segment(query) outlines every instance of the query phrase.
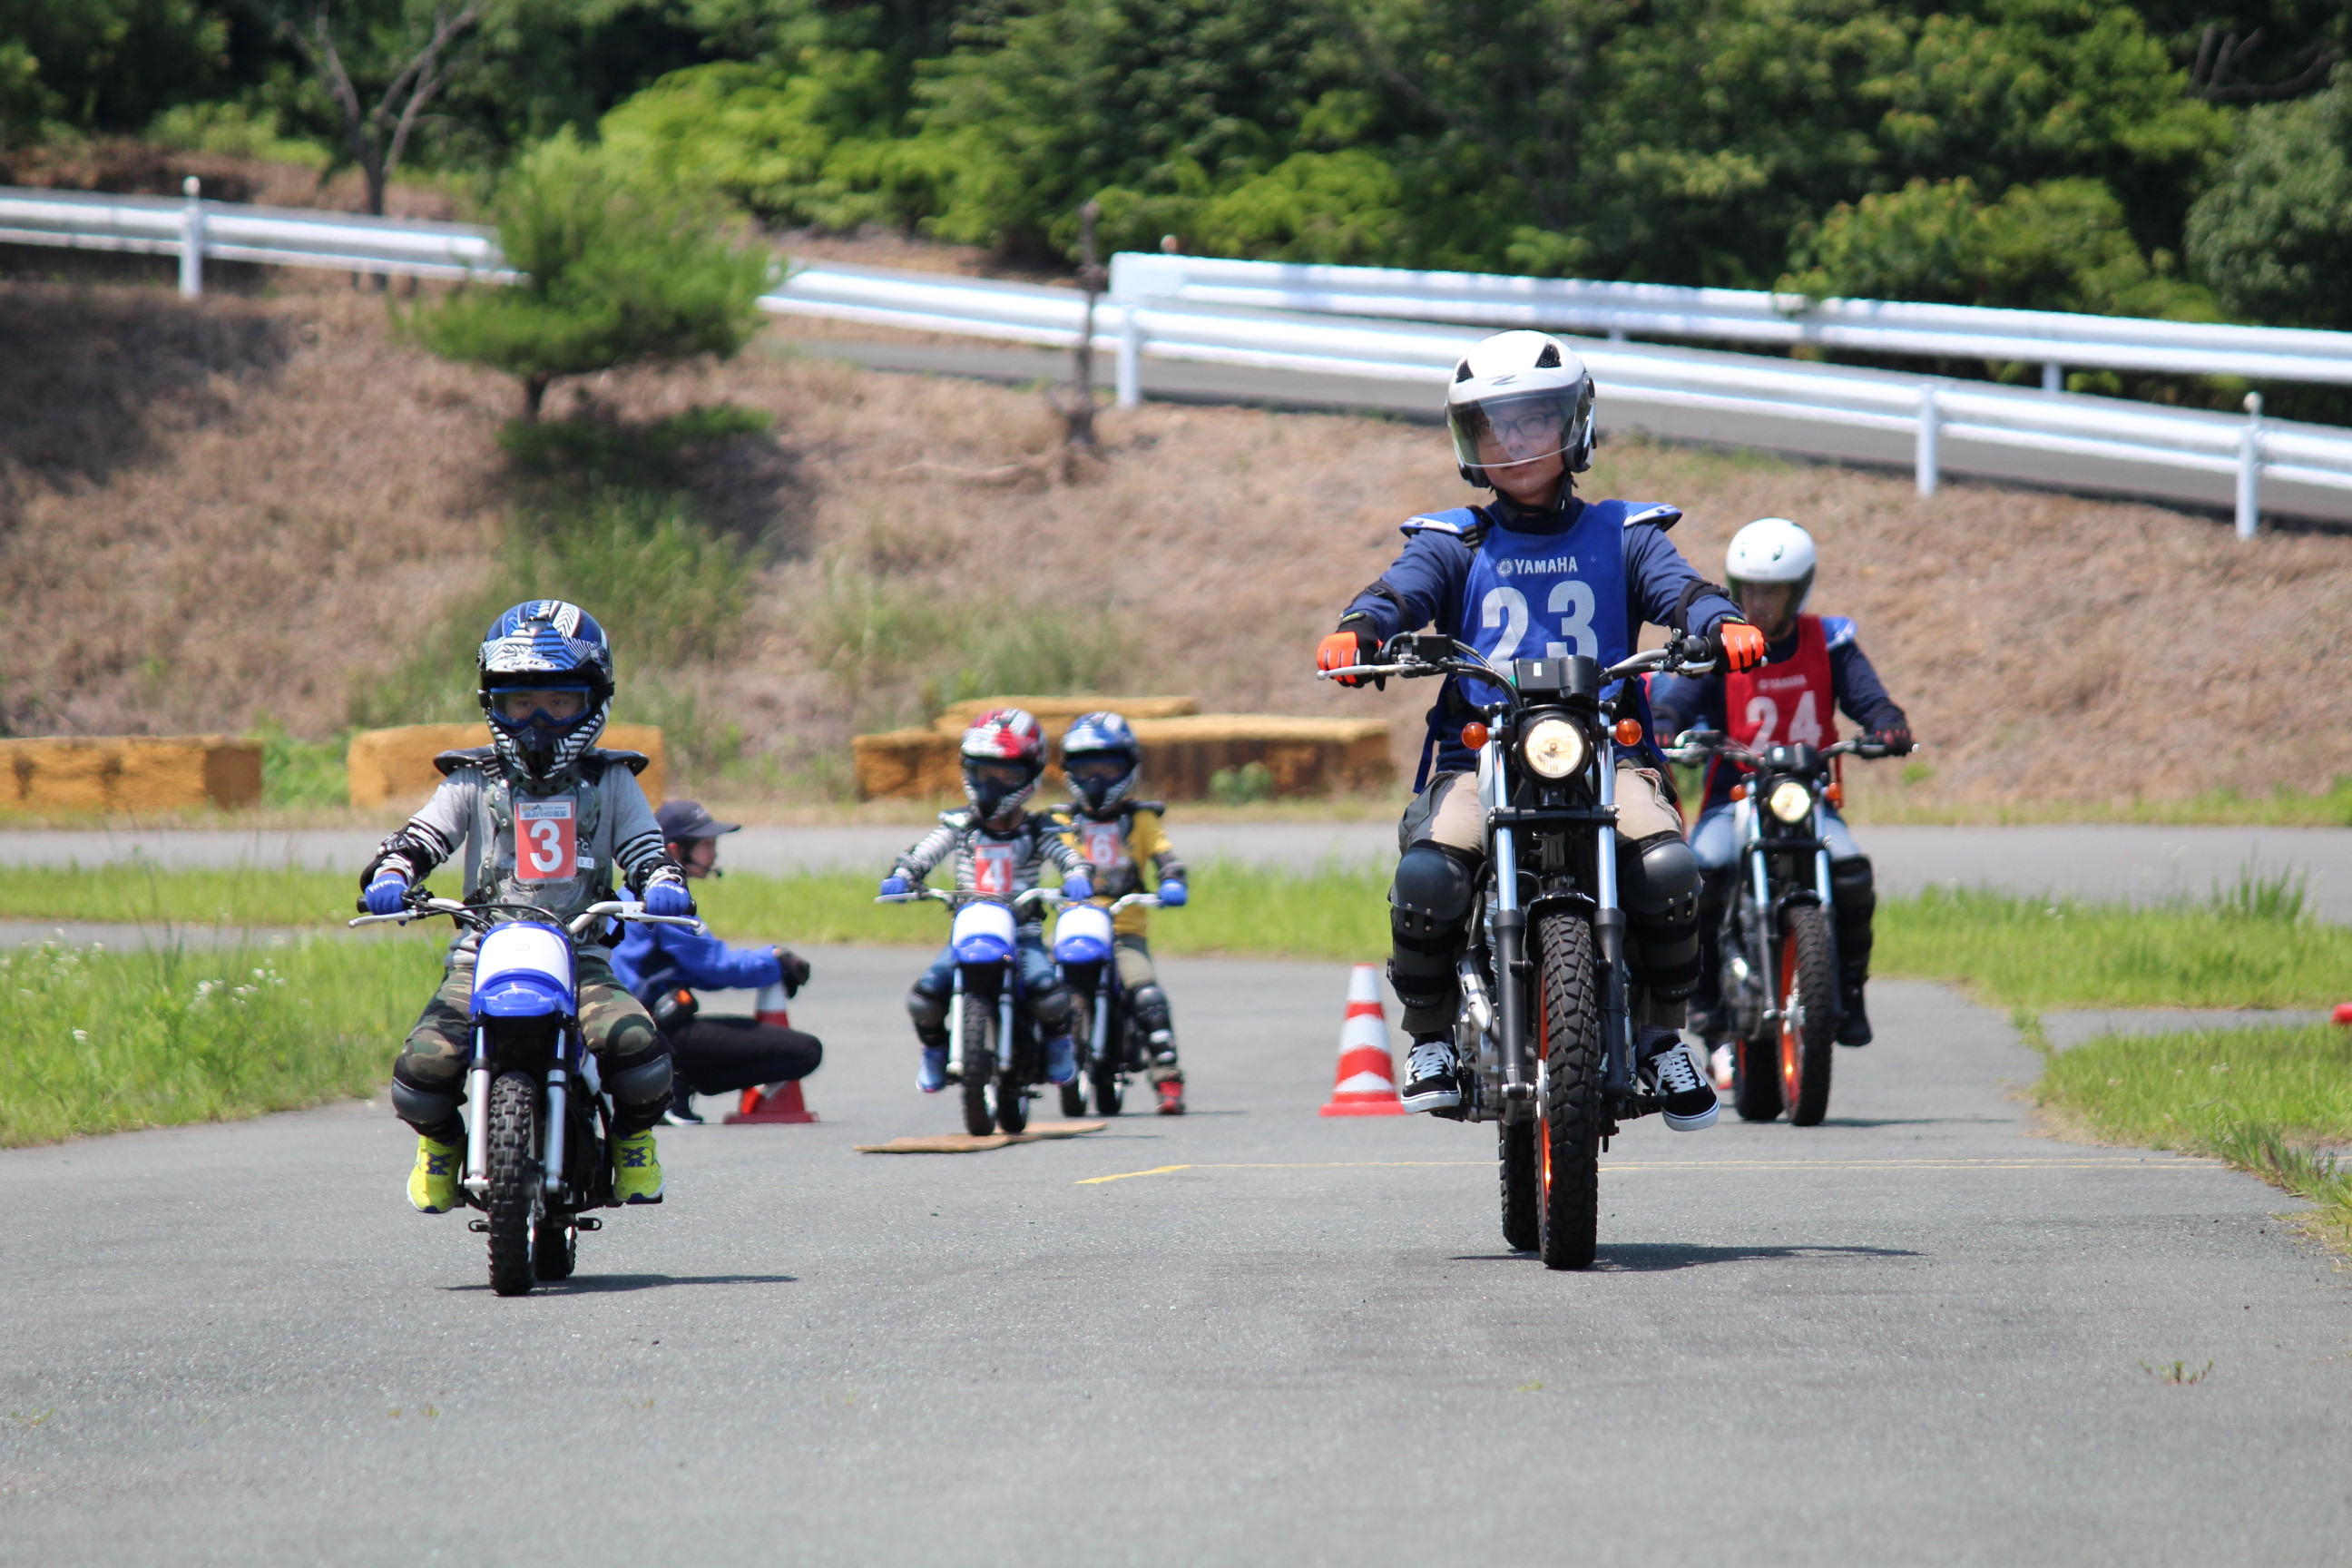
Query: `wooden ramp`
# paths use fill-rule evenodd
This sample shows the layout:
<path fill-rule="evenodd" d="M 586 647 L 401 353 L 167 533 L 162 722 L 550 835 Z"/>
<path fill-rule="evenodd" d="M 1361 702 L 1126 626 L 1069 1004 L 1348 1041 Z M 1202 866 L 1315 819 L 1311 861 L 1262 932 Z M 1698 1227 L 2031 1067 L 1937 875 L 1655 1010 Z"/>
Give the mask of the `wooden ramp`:
<path fill-rule="evenodd" d="M 858 1152 L 891 1154 L 966 1153 L 999 1149 L 1017 1143 L 1074 1137 L 1103 1131 L 1107 1123 L 1099 1121 L 1033 1122 L 1023 1133 L 974 1135 L 964 1133 L 898 1138 L 883 1144 L 856 1146 Z"/>

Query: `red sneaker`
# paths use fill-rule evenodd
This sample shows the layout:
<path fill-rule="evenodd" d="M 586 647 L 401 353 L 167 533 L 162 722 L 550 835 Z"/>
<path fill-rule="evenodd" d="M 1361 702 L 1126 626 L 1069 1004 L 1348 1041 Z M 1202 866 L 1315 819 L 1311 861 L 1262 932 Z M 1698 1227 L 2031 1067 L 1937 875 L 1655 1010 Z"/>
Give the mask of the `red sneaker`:
<path fill-rule="evenodd" d="M 1163 1115 L 1179 1115 L 1184 1113 L 1183 1086 L 1181 1080 L 1171 1079 L 1162 1081 L 1155 1085 L 1159 1099 L 1158 1113 Z"/>

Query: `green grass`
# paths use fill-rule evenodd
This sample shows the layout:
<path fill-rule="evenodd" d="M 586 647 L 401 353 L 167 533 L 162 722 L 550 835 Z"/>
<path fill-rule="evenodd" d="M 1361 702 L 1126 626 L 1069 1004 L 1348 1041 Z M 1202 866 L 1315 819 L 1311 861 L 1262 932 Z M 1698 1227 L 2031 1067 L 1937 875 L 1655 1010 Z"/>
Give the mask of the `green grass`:
<path fill-rule="evenodd" d="M 203 952 L 173 950 L 116 952 L 48 945 L 0 952 L 0 995 L 8 1003 L 8 1070 L 0 1076 L 0 1147 L 42 1142 L 79 1134 L 244 1117 L 380 1089 L 402 1035 L 436 983 L 440 945 L 413 937 L 366 941 L 325 941 Z"/>
<path fill-rule="evenodd" d="M 2320 1205 L 2320 1226 L 2340 1244 L 2352 1237 L 2352 1174 L 2319 1146 L 2352 1144 L 2352 1032 L 2330 1023 L 2308 1026 L 2103 1037 L 2064 1052 L 2048 1053 L 2045 1073 L 2034 1088 L 2036 1103 L 2104 1140 L 2217 1156 Z"/>

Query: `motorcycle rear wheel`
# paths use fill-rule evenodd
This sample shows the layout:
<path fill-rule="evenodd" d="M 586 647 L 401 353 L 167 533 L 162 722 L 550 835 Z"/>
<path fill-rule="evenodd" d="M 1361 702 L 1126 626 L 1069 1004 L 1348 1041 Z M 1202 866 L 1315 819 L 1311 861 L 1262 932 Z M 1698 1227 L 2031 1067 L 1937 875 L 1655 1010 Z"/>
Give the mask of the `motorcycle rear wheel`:
<path fill-rule="evenodd" d="M 1022 1081 L 1018 1068 L 1008 1062 L 995 1078 L 993 1087 L 994 1114 L 997 1130 L 1006 1134 L 1019 1134 L 1025 1131 L 1028 1119 L 1027 1086 Z"/>
<path fill-rule="evenodd" d="M 539 1277 L 535 1265 L 537 1232 L 542 1211 L 538 1166 L 538 1086 L 529 1075 L 518 1071 L 499 1074 L 491 1083 L 488 1105 L 479 1111 L 488 1117 L 488 1184 L 486 1200 L 489 1284 L 498 1296 L 519 1296 L 530 1292 Z"/>
<path fill-rule="evenodd" d="M 1599 1151 L 1606 1117 L 1597 976 L 1591 928 L 1575 915 L 1554 910 L 1538 914 L 1530 924 L 1530 943 L 1537 964 L 1533 1045 L 1546 1066 L 1536 1149 L 1539 1163 L 1538 1251 L 1547 1267 L 1560 1270 L 1590 1268 L 1597 1250 Z"/>
<path fill-rule="evenodd" d="M 1734 1056 L 1734 1106 L 1741 1120 L 1766 1123 L 1778 1118 L 1782 1109 L 1780 1081 L 1777 1052 L 1777 1038 L 1753 1041 L 1742 1038 L 1732 1041 Z"/>
<path fill-rule="evenodd" d="M 1781 1098 L 1788 1108 L 1791 1126 L 1813 1126 L 1824 1120 L 1829 1100 L 1837 1015 L 1836 963 L 1828 912 L 1815 905 L 1790 908 L 1784 921 L 1780 954 L 1781 1011 L 1778 1045 Z"/>

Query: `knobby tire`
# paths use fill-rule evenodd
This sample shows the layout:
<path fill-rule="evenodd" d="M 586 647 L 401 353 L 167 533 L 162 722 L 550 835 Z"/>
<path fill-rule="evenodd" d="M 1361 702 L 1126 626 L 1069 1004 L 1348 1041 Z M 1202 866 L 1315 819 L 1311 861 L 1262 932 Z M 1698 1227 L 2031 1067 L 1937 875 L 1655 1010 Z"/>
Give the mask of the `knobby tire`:
<path fill-rule="evenodd" d="M 1830 1097 L 1838 995 L 1834 945 L 1827 911 L 1815 905 L 1800 905 L 1788 910 L 1783 925 L 1780 962 L 1782 1013 L 1779 1041 L 1781 1091 L 1792 1126 L 1817 1126 L 1825 1117 Z"/>
<path fill-rule="evenodd" d="M 538 1279 L 534 1253 L 541 1199 L 538 1165 L 538 1086 L 527 1073 L 507 1072 L 493 1079 L 485 1113 L 488 1118 L 488 1187 L 487 1194 L 488 1276 L 492 1289 L 500 1297 L 528 1294 Z"/>
<path fill-rule="evenodd" d="M 1529 1120 L 1498 1124 L 1499 1185 L 1502 1228 L 1506 1245 L 1517 1251 L 1537 1251 L 1540 1229 L 1538 1210 L 1540 1196 L 1541 1176 L 1538 1145 L 1539 1121 Z"/>
<path fill-rule="evenodd" d="M 1584 921 L 1566 912 L 1551 910 L 1535 916 L 1528 933 L 1537 965 L 1533 1044 L 1546 1068 L 1536 1151 L 1540 1162 L 1538 1249 L 1547 1268 L 1580 1270 L 1591 1266 L 1597 1251 L 1599 1151 L 1606 1117 L 1598 984 L 1591 929 Z"/>
<path fill-rule="evenodd" d="M 983 1137 L 994 1130 L 994 1109 L 991 1100 L 995 1073 L 993 1034 L 995 1020 L 993 1007 L 979 1007 L 967 996 L 963 1010 L 963 1039 L 961 1092 L 962 1114 L 966 1133 Z"/>

